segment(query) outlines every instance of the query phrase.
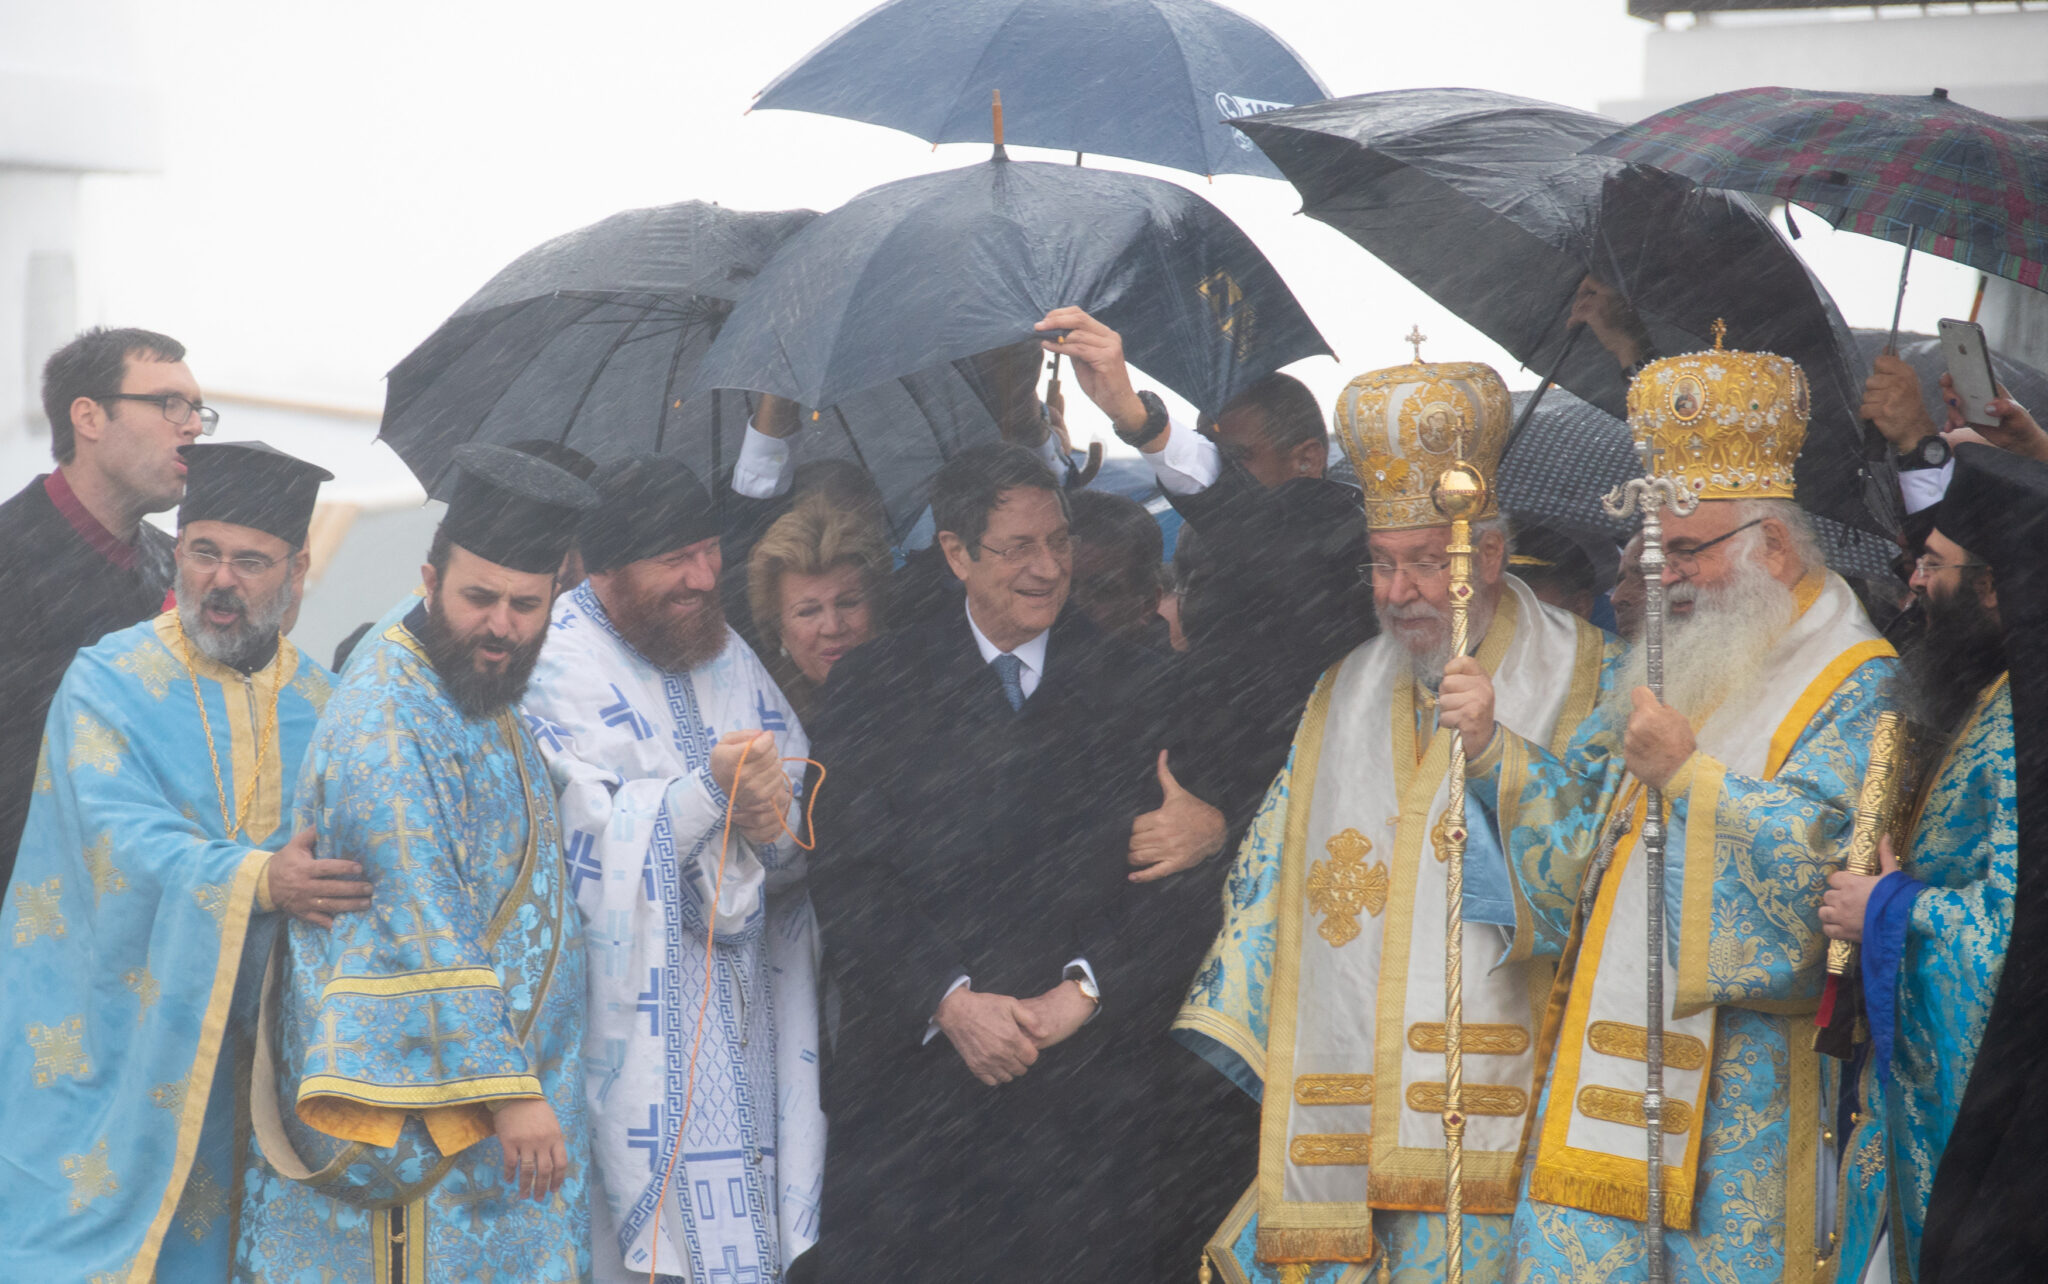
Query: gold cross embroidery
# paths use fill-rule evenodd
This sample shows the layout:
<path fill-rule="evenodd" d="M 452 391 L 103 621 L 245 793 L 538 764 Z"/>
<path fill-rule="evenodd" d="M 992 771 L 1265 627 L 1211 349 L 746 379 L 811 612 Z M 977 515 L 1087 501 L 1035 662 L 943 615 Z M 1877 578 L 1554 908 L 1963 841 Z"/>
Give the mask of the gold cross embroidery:
<path fill-rule="evenodd" d="M 433 929 L 423 928 L 410 933 L 395 935 L 394 943 L 401 946 L 411 944 L 418 949 L 422 966 L 429 968 L 435 966 L 430 947 L 433 941 L 444 940 L 454 944 L 458 937 L 452 928 L 442 927 Z"/>
<path fill-rule="evenodd" d="M 139 999 L 138 1022 L 146 1019 L 147 1011 L 160 996 L 160 984 L 145 966 L 126 971 L 123 976 L 124 983 L 135 992 Z"/>
<path fill-rule="evenodd" d="M 443 1065 L 442 1049 L 445 1044 L 452 1042 L 467 1042 L 467 1036 L 459 1032 L 447 1034 L 440 1033 L 438 1022 L 438 1006 L 429 1002 L 425 1007 L 427 1033 L 420 1035 L 406 1036 L 400 1043 L 401 1054 L 424 1048 L 429 1051 L 433 1073 L 438 1077 L 446 1077 L 446 1072 Z"/>
<path fill-rule="evenodd" d="M 208 884 L 195 889 L 193 895 L 197 906 L 214 918 L 217 926 L 224 929 L 225 919 L 229 906 L 229 892 L 226 884 Z"/>
<path fill-rule="evenodd" d="M 120 757 L 128 750 L 127 742 L 121 734 L 89 714 L 82 713 L 76 716 L 68 766 L 73 772 L 87 766 L 109 775 L 118 774 Z"/>
<path fill-rule="evenodd" d="M 1383 861 L 1366 868 L 1363 860 L 1372 850 L 1372 842 L 1354 828 L 1348 828 L 1328 840 L 1326 847 L 1331 859 L 1314 863 L 1307 876 L 1306 891 L 1311 911 L 1326 916 L 1317 931 L 1333 947 L 1341 947 L 1357 937 L 1361 931 L 1358 916 L 1362 908 L 1375 917 L 1384 909 L 1390 877 Z"/>
<path fill-rule="evenodd" d="M 310 1045 L 307 1050 L 309 1055 L 317 1054 L 325 1057 L 327 1073 L 336 1073 L 338 1065 L 337 1053 L 341 1051 L 365 1052 L 368 1045 L 360 1039 L 345 1041 L 339 1039 L 337 1030 L 338 1014 L 330 1009 L 323 1012 L 321 1019 L 324 1038 Z"/>
<path fill-rule="evenodd" d="M 215 1222 L 228 1211 L 226 1193 L 202 1164 L 195 1164 L 178 1206 L 177 1217 L 195 1243 L 204 1240 Z"/>
<path fill-rule="evenodd" d="M 408 825 L 405 812 L 408 799 L 401 797 L 393 797 L 390 803 L 393 820 L 391 829 L 370 834 L 370 841 L 375 845 L 394 844 L 398 869 L 410 872 L 417 865 L 410 851 L 410 840 L 417 838 L 432 838 L 435 830 Z"/>
<path fill-rule="evenodd" d="M 107 1141 L 102 1137 L 90 1152 L 61 1157 L 62 1172 L 73 1182 L 69 1209 L 75 1213 L 85 1208 L 96 1198 L 116 1192 L 121 1188 L 107 1161 Z"/>
<path fill-rule="evenodd" d="M 178 1082 L 167 1082 L 158 1085 L 152 1090 L 150 1096 L 156 1106 L 176 1114 L 181 1112 L 185 1097 L 185 1084 Z"/>
<path fill-rule="evenodd" d="M 184 677 L 183 666 L 159 643 L 151 643 L 138 650 L 123 654 L 115 660 L 115 667 L 135 678 L 155 700 L 162 701 L 173 686 Z"/>
<path fill-rule="evenodd" d="M 92 1072 L 90 1059 L 83 1047 L 83 1017 L 74 1015 L 51 1027 L 34 1022 L 27 1027 L 27 1038 L 36 1054 L 33 1068 L 35 1084 L 39 1088 L 47 1086 L 62 1075 L 82 1079 Z"/>
<path fill-rule="evenodd" d="M 108 893 L 125 891 L 127 887 L 124 876 L 114 864 L 112 855 L 113 841 L 110 833 L 103 833 L 83 849 L 82 858 L 92 880 L 96 906 L 101 897 Z"/>
<path fill-rule="evenodd" d="M 17 912 L 13 942 L 18 946 L 27 944 L 40 936 L 63 938 L 66 933 L 66 925 L 60 909 L 61 880 L 53 877 L 42 884 L 17 884 Z"/>

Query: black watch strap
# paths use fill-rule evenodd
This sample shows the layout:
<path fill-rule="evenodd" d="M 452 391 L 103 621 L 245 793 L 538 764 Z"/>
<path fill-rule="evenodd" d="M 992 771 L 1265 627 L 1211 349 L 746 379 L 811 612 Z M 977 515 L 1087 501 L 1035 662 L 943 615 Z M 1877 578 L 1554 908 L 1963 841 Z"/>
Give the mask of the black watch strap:
<path fill-rule="evenodd" d="M 1141 449 L 1155 439 L 1166 430 L 1170 419 L 1162 398 L 1148 390 L 1138 392 L 1137 396 L 1147 411 L 1147 418 L 1138 430 L 1128 435 L 1117 429 L 1118 438 L 1127 444 Z"/>
<path fill-rule="evenodd" d="M 1898 466 L 1901 471 L 1929 470 L 1941 468 L 1951 460 L 1952 450 L 1944 438 L 1936 434 L 1931 434 L 1919 441 L 1911 450 L 1899 453 Z"/>

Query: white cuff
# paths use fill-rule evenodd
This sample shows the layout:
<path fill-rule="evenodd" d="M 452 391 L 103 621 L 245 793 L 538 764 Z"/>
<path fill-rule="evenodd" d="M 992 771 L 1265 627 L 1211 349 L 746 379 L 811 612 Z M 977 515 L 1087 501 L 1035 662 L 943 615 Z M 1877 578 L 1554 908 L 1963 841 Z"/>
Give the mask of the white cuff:
<path fill-rule="evenodd" d="M 1221 455 L 1215 443 L 1177 420 L 1171 420 L 1167 440 L 1160 450 L 1142 453 L 1163 490 L 1172 495 L 1187 495 L 1199 492 L 1216 483 L 1221 471 Z"/>
<path fill-rule="evenodd" d="M 1068 468 L 1068 462 L 1064 452 L 1061 448 L 1059 435 L 1052 431 L 1048 425 L 1047 435 L 1037 450 L 1041 459 L 1064 483 Z"/>
<path fill-rule="evenodd" d="M 1100 987 L 1091 966 L 1085 957 L 1078 957 L 1065 964 L 1062 973 L 1062 981 L 1076 979 L 1076 973 L 1086 978 L 1087 982 L 1098 994 L 1094 1009 L 1083 1023 L 1093 1021 L 1100 1011 Z"/>
<path fill-rule="evenodd" d="M 952 993 L 970 983 L 970 976 L 963 974 L 954 980 L 941 997 L 941 1003 Z M 920 1044 L 927 1044 L 940 1032 L 934 1016 L 929 1022 Z"/>
<path fill-rule="evenodd" d="M 1941 500 L 1952 477 L 1954 465 L 1952 461 L 1936 469 L 1913 469 L 1898 473 L 1904 511 L 1909 514 L 1921 511 L 1932 506 Z"/>
<path fill-rule="evenodd" d="M 733 472 L 731 486 L 735 493 L 747 498 L 770 499 L 786 493 L 791 485 L 791 450 L 787 440 L 769 436 L 758 431 L 749 420 Z"/>

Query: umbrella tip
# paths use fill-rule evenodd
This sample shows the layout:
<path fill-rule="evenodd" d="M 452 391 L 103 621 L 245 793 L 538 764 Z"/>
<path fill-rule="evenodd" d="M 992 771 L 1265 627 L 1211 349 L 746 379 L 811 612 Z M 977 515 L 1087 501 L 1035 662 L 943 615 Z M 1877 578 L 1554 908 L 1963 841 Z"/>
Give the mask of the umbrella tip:
<path fill-rule="evenodd" d="M 1000 149 L 1004 143 L 1003 113 L 1000 89 L 993 89 L 992 94 L 992 109 L 993 141 L 995 146 Z"/>

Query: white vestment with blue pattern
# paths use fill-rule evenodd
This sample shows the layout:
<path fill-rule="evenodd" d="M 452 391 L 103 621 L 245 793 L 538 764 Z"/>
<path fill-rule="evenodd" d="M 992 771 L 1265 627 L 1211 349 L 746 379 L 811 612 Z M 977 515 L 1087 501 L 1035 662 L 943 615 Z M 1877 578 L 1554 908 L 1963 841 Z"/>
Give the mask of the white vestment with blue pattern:
<path fill-rule="evenodd" d="M 683 674 L 660 671 L 622 639 L 587 583 L 559 599 L 525 704 L 527 723 L 547 759 L 559 799 L 565 861 L 588 934 L 590 1007 L 584 1055 L 596 1161 L 605 1202 L 592 1224 L 614 1228 L 616 1249 L 597 1244 L 599 1279 L 623 1265 L 622 1280 L 655 1272 L 704 1284 L 767 1284 L 815 1240 L 826 1130 L 818 1094 L 817 930 L 804 880 L 806 855 L 788 836 L 757 846 L 734 832 L 719 876 L 727 797 L 710 772 L 710 749 L 726 731 L 770 730 L 785 759 L 807 754 L 807 738 L 790 706 L 753 651 L 730 628 L 722 655 Z M 688 1086 L 693 1042 L 704 997 L 708 905 L 714 960 L 693 1091 Z M 656 1205 L 689 1097 L 695 1099 L 655 1234 Z M 784 764 L 800 786 L 803 763 Z"/>

